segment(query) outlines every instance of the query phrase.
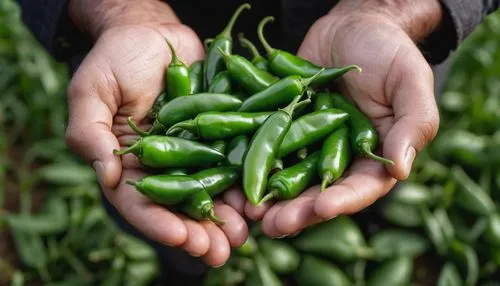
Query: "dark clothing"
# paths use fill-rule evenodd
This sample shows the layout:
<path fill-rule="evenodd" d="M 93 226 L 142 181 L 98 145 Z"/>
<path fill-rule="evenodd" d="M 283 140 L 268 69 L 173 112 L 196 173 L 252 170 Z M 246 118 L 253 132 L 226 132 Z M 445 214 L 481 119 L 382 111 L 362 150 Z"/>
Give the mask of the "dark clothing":
<path fill-rule="evenodd" d="M 337 1 L 325 0 L 284 0 L 276 1 L 254 0 L 249 2 L 253 5 L 251 13 L 244 13 L 235 30 L 244 32 L 250 39 L 255 37 L 256 24 L 263 16 L 274 15 L 277 19 L 274 25 L 269 26 L 270 41 L 277 47 L 292 51 L 296 51 L 308 29 L 316 19 L 327 13 Z M 75 55 L 85 53 L 91 46 L 91 41 L 76 29 L 67 16 L 67 0 L 18 0 L 22 9 L 23 19 L 36 37 L 48 50 L 55 57 L 60 60 L 67 60 Z M 441 0 L 446 13 L 441 28 L 420 45 L 430 64 L 436 64 L 445 60 L 448 56 L 473 30 L 484 18 L 488 14 L 497 9 L 500 4 L 500 0 Z M 217 0 L 211 1 L 195 0 L 191 1 L 181 0 L 171 0 L 167 1 L 184 23 L 193 28 L 199 35 L 201 39 L 215 36 L 224 26 L 228 18 L 234 10 L 242 1 Z"/>

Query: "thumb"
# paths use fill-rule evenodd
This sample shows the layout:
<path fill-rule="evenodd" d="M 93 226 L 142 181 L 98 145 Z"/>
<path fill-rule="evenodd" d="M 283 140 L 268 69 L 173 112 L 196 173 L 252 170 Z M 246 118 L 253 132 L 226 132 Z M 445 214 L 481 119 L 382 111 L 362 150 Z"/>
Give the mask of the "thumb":
<path fill-rule="evenodd" d="M 69 118 L 68 127 L 66 133 L 66 141 L 68 146 L 71 150 L 85 159 L 95 170 L 101 187 L 106 188 L 113 188 L 118 184 L 121 174 L 122 169 L 121 162 L 112 152 L 113 149 L 119 149 L 119 143 L 116 137 L 111 131 L 114 113 L 109 106 L 117 106 L 111 102 L 115 99 L 109 80 L 105 81 L 101 78 L 106 78 L 101 70 L 95 68 L 91 68 L 83 62 L 79 69 L 75 74 L 68 89 L 68 104 Z"/>

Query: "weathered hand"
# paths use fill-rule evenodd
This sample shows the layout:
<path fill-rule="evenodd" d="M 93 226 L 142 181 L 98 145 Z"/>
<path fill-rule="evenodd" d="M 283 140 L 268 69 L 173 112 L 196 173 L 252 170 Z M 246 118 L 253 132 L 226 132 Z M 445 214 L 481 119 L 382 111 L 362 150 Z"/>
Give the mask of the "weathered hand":
<path fill-rule="evenodd" d="M 147 123 L 145 118 L 154 101 L 164 87 L 164 74 L 171 57 L 164 38 L 168 38 L 175 48 L 179 57 L 188 65 L 204 56 L 203 46 L 195 33 L 189 28 L 180 23 L 168 6 L 158 1 L 140 1 L 121 5 L 121 9 L 115 6 L 97 5 L 111 13 L 118 10 L 121 18 L 114 18 L 112 14 L 104 17 L 108 22 L 98 27 L 92 26 L 88 32 L 96 38 L 96 43 L 79 67 L 72 80 L 68 90 L 69 114 L 69 125 L 67 131 L 67 141 L 70 148 L 87 160 L 96 171 L 101 186 L 105 195 L 126 220 L 151 239 L 172 246 L 181 247 L 194 256 L 201 256 L 206 263 L 212 265 L 222 265 L 230 256 L 230 246 L 238 246 L 244 242 L 248 232 L 246 223 L 238 211 L 221 201 L 217 201 L 215 211 L 217 216 L 227 223 L 220 228 L 211 222 L 197 222 L 186 217 L 172 212 L 152 202 L 129 185 L 125 184 L 125 180 L 135 180 L 146 175 L 134 155 L 127 155 L 122 158 L 113 154 L 113 150 L 125 145 L 135 138 L 134 134 L 127 124 L 127 117 L 132 116 L 138 122 Z M 147 14 L 147 20 L 140 21 L 142 14 Z M 161 22 L 150 22 L 156 18 Z"/>
<path fill-rule="evenodd" d="M 406 29 L 404 23 L 398 21 L 399 17 L 392 17 L 390 13 L 384 12 L 383 6 L 367 6 L 379 1 L 357 1 L 348 0 L 340 2 L 330 13 L 319 20 L 311 27 L 300 48 L 299 55 L 319 65 L 326 66 L 341 66 L 349 64 L 357 64 L 364 70 L 360 74 L 352 72 L 344 75 L 340 84 L 341 93 L 355 103 L 372 121 L 380 135 L 380 154 L 394 161 L 395 166 L 386 166 L 372 160 L 364 159 L 355 159 L 343 177 L 321 194 L 318 186 L 312 187 L 294 200 L 278 202 L 273 206 L 252 207 L 248 201 L 245 209 L 248 216 L 254 219 L 263 218 L 263 230 L 267 235 L 275 237 L 293 234 L 312 224 L 343 214 L 355 213 L 365 208 L 387 193 L 395 184 L 397 180 L 403 180 L 407 178 L 416 155 L 436 134 L 439 123 L 438 113 L 434 95 L 433 75 L 430 67 L 415 43 L 422 35 L 411 35 L 416 31 Z M 435 1 L 440 14 L 439 2 L 433 0 L 423 2 Z M 399 9 L 397 13 L 404 13 L 403 9 Z M 389 1 L 390 5 L 397 5 Z"/>

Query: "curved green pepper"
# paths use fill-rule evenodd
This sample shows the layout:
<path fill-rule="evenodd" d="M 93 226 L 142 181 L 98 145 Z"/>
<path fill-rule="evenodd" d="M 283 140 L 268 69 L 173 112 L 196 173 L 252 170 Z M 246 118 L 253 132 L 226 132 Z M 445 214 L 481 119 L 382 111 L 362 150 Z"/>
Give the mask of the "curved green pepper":
<path fill-rule="evenodd" d="M 228 165 L 235 166 L 240 168 L 243 165 L 244 157 L 248 149 L 249 143 L 249 138 L 245 135 L 241 135 L 235 137 L 229 141 L 227 148 L 226 155 L 226 162 Z"/>
<path fill-rule="evenodd" d="M 447 262 L 442 268 L 438 278 L 437 285 L 438 286 L 462 286 L 463 282 L 461 277 L 456 267 L 453 263 L 449 262 Z"/>
<path fill-rule="evenodd" d="M 418 227 L 423 225 L 423 220 L 420 211 L 419 206 L 416 206 L 398 202 L 396 201 L 389 201 L 381 207 L 379 211 L 381 216 L 386 220 L 391 223 L 398 226 L 405 227 Z"/>
<path fill-rule="evenodd" d="M 166 39 L 167 44 L 171 52 L 171 61 L 169 65 L 166 73 L 167 95 L 170 100 L 178 97 L 191 94 L 191 86 L 189 72 L 188 67 L 177 57 L 176 52 L 170 42 Z"/>
<path fill-rule="evenodd" d="M 392 285 L 408 285 L 410 284 L 413 271 L 413 259 L 410 257 L 402 256 L 385 262 L 378 267 L 372 274 L 368 279 L 366 285 L 369 286 Z"/>
<path fill-rule="evenodd" d="M 309 253 L 319 255 L 341 262 L 351 262 L 359 258 L 368 259 L 374 257 L 375 253 L 373 249 L 366 246 L 366 242 L 360 229 L 353 220 L 346 216 L 340 216 L 330 220 L 307 228 L 299 235 L 293 239 L 293 244 L 298 250 Z"/>
<path fill-rule="evenodd" d="M 285 242 L 281 240 L 276 240 L 265 237 L 261 237 L 258 241 L 260 251 L 269 264 L 272 270 L 279 274 L 289 274 L 295 271 L 299 265 L 300 259 L 300 255 L 292 246 Z"/>
<path fill-rule="evenodd" d="M 167 130 L 167 135 L 175 133 L 181 130 L 187 130 L 206 140 L 214 140 L 231 138 L 240 135 L 251 133 L 258 129 L 272 113 L 268 112 L 242 113 L 244 112 L 205 112 L 197 115 L 195 118 L 175 124 Z"/>
<path fill-rule="evenodd" d="M 293 152 L 316 142 L 327 136 L 339 126 L 347 120 L 348 120 L 349 116 L 346 112 L 338 109 L 328 109 L 309 113 L 293 121 L 289 131 L 287 133 L 281 145 L 277 157 L 282 158 Z"/>
<path fill-rule="evenodd" d="M 252 8 L 247 2 L 238 7 L 239 8 L 235 11 L 224 30 L 211 42 L 207 52 L 204 66 L 205 84 L 204 86 L 206 87 L 210 86 L 212 82 L 215 77 L 220 71 L 224 70 L 225 66 L 222 56 L 219 52 L 219 48 L 220 49 L 229 54 L 232 52 L 232 39 L 231 35 L 232 29 L 237 19 L 243 10 Z"/>
<path fill-rule="evenodd" d="M 237 167 L 228 166 L 230 167 L 219 167 L 202 170 L 190 176 L 194 178 L 200 182 L 206 192 L 212 197 L 213 197 L 226 190 L 230 187 L 235 184 L 240 177 L 240 173 Z"/>
<path fill-rule="evenodd" d="M 231 78 L 228 71 L 220 71 L 214 78 L 212 82 L 208 88 L 208 93 L 215 93 L 230 94 L 232 91 L 232 85 Z"/>
<path fill-rule="evenodd" d="M 248 235 L 247 239 L 241 246 L 234 249 L 235 253 L 241 256 L 252 256 L 257 253 L 258 249 L 258 245 L 255 239 L 252 235 Z"/>
<path fill-rule="evenodd" d="M 202 92 L 204 83 L 203 70 L 204 61 L 203 60 L 199 60 L 195 62 L 189 67 L 189 74 L 191 87 L 190 88 L 190 94 L 197 94 Z"/>
<path fill-rule="evenodd" d="M 221 50 L 220 52 L 222 55 L 228 71 L 232 79 L 238 83 L 243 89 L 249 93 L 253 94 L 261 91 L 267 88 L 279 80 L 280 79 L 271 74 L 265 71 L 259 69 L 244 57 L 237 55 L 233 55 L 226 53 Z"/>
<path fill-rule="evenodd" d="M 366 116 L 353 105 L 343 98 L 340 94 L 331 94 L 334 106 L 343 110 L 350 115 L 349 119 L 347 122 L 349 129 L 352 148 L 356 154 L 370 158 L 381 162 L 385 164 L 394 165 L 394 162 L 388 159 L 373 154 L 373 150 L 377 147 L 378 141 L 378 134 L 374 127 Z"/>
<path fill-rule="evenodd" d="M 477 135 L 468 131 L 459 129 L 449 129 L 451 130 L 446 130 L 440 133 L 430 146 L 430 151 L 433 157 L 442 162 L 457 162 L 462 165 L 477 167 L 483 167 L 488 161 L 486 150 L 488 143 L 488 137 Z"/>
<path fill-rule="evenodd" d="M 266 59 L 261 55 L 260 54 L 258 50 L 252 42 L 246 38 L 245 38 L 243 33 L 239 33 L 238 36 L 239 41 L 241 46 L 249 51 L 252 57 L 251 62 L 254 66 L 260 70 L 264 71 L 268 71 L 268 63 Z"/>
<path fill-rule="evenodd" d="M 243 188 L 247 198 L 251 203 L 255 205 L 259 204 L 267 188 L 268 176 L 271 170 L 271 166 L 276 157 L 279 147 L 283 140 L 291 125 L 293 112 L 296 107 L 300 105 L 309 103 L 309 99 L 298 103 L 302 95 L 298 95 L 286 108 L 278 110 L 269 116 L 253 137 L 244 159 L 243 168 Z"/>
<path fill-rule="evenodd" d="M 315 257 L 310 255 L 304 255 L 302 261 L 299 266 L 297 271 L 294 275 L 296 281 L 299 286 L 348 286 L 353 285 L 345 273 L 339 268 L 330 262 Z"/>
<path fill-rule="evenodd" d="M 491 215 L 488 219 L 488 226 L 484 234 L 485 240 L 490 244 L 496 246 L 500 246 L 500 214 L 496 213 Z"/>
<path fill-rule="evenodd" d="M 201 220 L 208 219 L 218 225 L 222 225 L 225 223 L 215 216 L 214 209 L 214 205 L 210 195 L 204 190 L 203 190 L 190 197 L 184 202 L 182 204 L 180 208 L 182 212 L 186 213 L 190 217 L 197 220 Z"/>
<path fill-rule="evenodd" d="M 262 202 L 264 202 L 271 199 L 286 200 L 296 197 L 307 188 L 312 185 L 317 176 L 317 167 L 320 156 L 320 152 L 315 152 L 302 161 L 290 167 L 279 171 L 270 177 L 268 184 L 269 193 L 263 197 Z"/>
<path fill-rule="evenodd" d="M 149 117 L 154 119 L 157 115 L 158 111 L 160 110 L 163 105 L 167 103 L 167 95 L 165 91 L 163 91 L 156 99 L 148 115 Z"/>
<path fill-rule="evenodd" d="M 348 140 L 348 130 L 346 126 L 342 125 L 330 135 L 324 142 L 322 147 L 321 154 L 318 164 L 319 164 L 318 170 L 319 174 L 322 179 L 321 187 L 321 191 L 325 190 L 327 186 L 331 185 L 335 181 L 342 176 L 350 161 L 351 152 Z"/>
<path fill-rule="evenodd" d="M 391 258 L 395 258 L 399 256 L 417 257 L 424 253 L 428 249 L 429 245 L 428 241 L 420 235 L 407 230 L 397 229 L 387 229 L 376 233 L 369 239 L 369 244 L 375 251 L 377 259 L 381 260 Z"/>
<path fill-rule="evenodd" d="M 486 192 L 469 177 L 461 167 L 457 166 L 453 166 L 451 169 L 451 178 L 454 180 L 458 187 L 457 190 L 457 195 L 455 196 L 455 200 L 456 204 L 465 209 L 475 214 L 487 216 L 495 212 L 496 208 L 494 202 Z"/>
<path fill-rule="evenodd" d="M 263 34 L 264 26 L 268 23 L 274 21 L 274 17 L 268 16 L 261 21 L 258 26 L 258 36 L 261 43 L 266 50 L 270 70 L 275 74 L 282 77 L 293 75 L 298 75 L 302 77 L 309 77 L 321 71 L 321 74 L 312 81 L 311 85 L 316 86 L 324 84 L 337 78 L 350 71 L 355 70 L 361 73 L 361 68 L 356 65 L 350 65 L 340 68 L 328 68 L 324 69 L 302 58 L 285 51 L 272 48 L 268 43 Z"/>
<path fill-rule="evenodd" d="M 471 246 L 464 243 L 458 240 L 453 240 L 450 244 L 449 248 L 450 252 L 449 254 L 451 259 L 457 264 L 457 266 L 461 267 L 463 271 L 466 271 L 466 275 L 465 284 L 469 286 L 476 285 L 479 279 L 479 263 L 477 254 L 475 250 Z"/>
<path fill-rule="evenodd" d="M 177 167 L 195 167 L 208 166 L 217 163 L 225 159 L 225 155 L 203 144 L 196 142 L 174 137 L 153 135 L 141 138 L 126 150 L 113 150 L 114 154 L 121 155 L 131 153 L 136 155 L 143 164 L 147 166 L 160 168 Z"/>

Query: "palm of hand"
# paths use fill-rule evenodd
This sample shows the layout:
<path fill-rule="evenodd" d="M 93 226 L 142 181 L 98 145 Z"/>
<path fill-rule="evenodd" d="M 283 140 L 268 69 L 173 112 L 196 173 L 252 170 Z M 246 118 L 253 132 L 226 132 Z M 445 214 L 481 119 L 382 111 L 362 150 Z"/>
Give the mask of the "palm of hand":
<path fill-rule="evenodd" d="M 299 55 L 319 65 L 326 66 L 342 66 L 350 64 L 358 64 L 363 70 L 362 74 L 350 73 L 344 75 L 340 84 L 341 93 L 352 100 L 371 120 L 380 135 L 381 154 L 395 162 L 395 166 L 387 168 L 380 163 L 371 160 L 359 158 L 355 159 L 343 177 L 324 192 L 320 192 L 318 186 L 312 187 L 297 198 L 289 201 L 278 202 L 273 206 L 252 207 L 247 203 L 246 208 L 247 214 L 254 219 L 260 219 L 263 215 L 263 229 L 266 234 L 276 237 L 293 234 L 312 224 L 343 214 L 355 213 L 365 208 L 384 195 L 393 187 L 397 179 L 404 179 L 408 176 L 414 156 L 435 134 L 438 124 L 437 111 L 433 95 L 433 82 L 432 73 L 429 66 L 412 40 L 398 27 L 381 19 L 365 17 L 358 19 L 350 15 L 350 19 L 343 23 L 335 22 L 327 17 L 317 22 L 309 31 L 299 51 Z"/>
<path fill-rule="evenodd" d="M 170 54 L 164 38 L 171 40 L 180 57 L 187 65 L 203 57 L 204 53 L 202 45 L 196 35 L 187 27 L 176 24 L 157 27 L 139 26 L 128 26 L 110 29 L 101 36 L 74 76 L 68 91 L 70 119 L 67 134 L 69 146 L 89 161 L 97 172 L 100 183 L 107 198 L 127 221 L 151 239 L 168 245 L 181 247 L 194 256 L 201 256 L 206 263 L 213 265 L 223 264 L 228 258 L 230 253 L 230 245 L 235 246 L 242 244 L 247 237 L 247 227 L 245 222 L 235 209 L 220 201 L 216 202 L 216 215 L 227 222 L 221 229 L 211 222 L 196 222 L 186 217 L 171 212 L 161 206 L 155 204 L 125 183 L 126 180 L 136 180 L 146 175 L 134 155 L 124 155 L 122 159 L 113 155 L 112 150 L 125 146 L 136 138 L 127 123 L 127 117 L 132 116 L 139 122 L 145 118 L 154 101 L 164 87 L 164 74 L 170 60 Z"/>

